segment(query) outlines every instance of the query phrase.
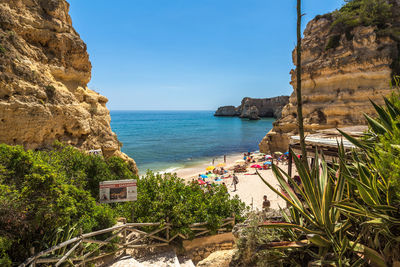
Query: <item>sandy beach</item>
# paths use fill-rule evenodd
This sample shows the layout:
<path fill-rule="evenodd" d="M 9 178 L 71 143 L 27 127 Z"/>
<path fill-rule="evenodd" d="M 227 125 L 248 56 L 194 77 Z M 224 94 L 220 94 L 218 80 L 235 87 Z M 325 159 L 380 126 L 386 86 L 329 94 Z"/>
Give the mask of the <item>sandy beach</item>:
<path fill-rule="evenodd" d="M 222 181 L 228 186 L 228 191 L 231 196 L 238 195 L 241 200 L 243 201 L 254 210 L 261 210 L 262 208 L 263 196 L 266 194 L 271 203 L 271 208 L 278 209 L 279 207 L 286 208 L 286 203 L 266 185 L 263 182 L 255 172 L 255 169 L 248 167 L 246 173 L 235 173 L 239 180 L 236 191 L 234 191 L 234 187 L 232 183 L 233 177 L 232 179 L 233 170 L 231 170 L 234 166 L 237 160 L 243 159 L 243 154 L 234 154 L 232 155 L 228 155 L 226 159 L 226 164 L 224 168 L 229 171 L 225 176 L 231 175 L 231 177 Z M 203 163 L 192 167 L 180 169 L 176 171 L 177 175 L 189 182 L 193 179 L 197 179 L 199 174 L 203 174 L 206 172 L 206 168 L 212 163 L 212 159 L 207 163 Z M 259 172 L 265 180 L 272 184 L 276 188 L 278 188 L 278 183 L 271 169 L 267 170 L 259 170 Z M 217 157 L 214 162 L 214 166 L 224 162 L 223 157 Z M 279 165 L 283 170 L 287 171 L 287 165 Z"/>

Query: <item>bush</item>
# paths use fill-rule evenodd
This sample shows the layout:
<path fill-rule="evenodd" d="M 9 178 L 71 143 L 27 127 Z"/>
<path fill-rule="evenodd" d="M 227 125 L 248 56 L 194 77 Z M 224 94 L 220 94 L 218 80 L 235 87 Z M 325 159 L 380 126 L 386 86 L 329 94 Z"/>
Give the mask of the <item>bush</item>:
<path fill-rule="evenodd" d="M 236 242 L 238 250 L 234 257 L 234 266 L 298 266 L 308 261 L 310 258 L 305 251 L 302 251 L 295 248 L 279 249 L 271 249 L 265 248 L 265 245 L 274 242 L 280 242 L 283 240 L 299 240 L 300 236 L 296 236 L 294 232 L 289 231 L 285 229 L 271 229 L 258 227 L 259 224 L 265 222 L 260 214 L 252 213 L 246 220 L 246 227 L 243 227 Z"/>
<path fill-rule="evenodd" d="M 376 26 L 380 29 L 385 28 L 387 23 L 392 22 L 394 15 L 391 10 L 391 5 L 384 0 L 350 0 L 339 10 L 335 11 L 332 13 L 334 20 L 331 27 L 333 31 L 342 32 L 348 32 L 352 29 L 357 26 Z"/>
<path fill-rule="evenodd" d="M 242 220 L 246 207 L 237 197 L 231 198 L 224 187 L 216 186 L 210 191 L 205 191 L 196 184 L 186 185 L 182 179 L 170 174 L 160 175 L 149 172 L 142 179 L 138 180 L 138 198 L 136 202 L 115 203 L 104 205 L 95 202 L 98 198 L 99 182 L 109 180 L 131 179 L 136 178 L 127 163 L 121 159 L 113 157 L 106 160 L 99 156 L 85 154 L 75 148 L 56 143 L 52 150 L 37 151 L 25 150 L 20 146 L 11 146 L 0 144 L 0 266 L 6 266 L 11 262 L 18 263 L 29 257 L 32 250 L 36 253 L 78 235 L 79 231 L 90 232 L 109 227 L 115 224 L 116 218 L 122 216 L 131 220 L 133 215 L 135 222 L 165 222 L 168 217 L 173 226 L 171 234 L 180 233 L 190 236 L 189 224 L 196 222 L 209 222 L 209 228 L 214 232 L 220 227 L 223 219 L 235 213 L 238 220 Z"/>
<path fill-rule="evenodd" d="M 0 54 L 5 54 L 6 50 L 0 43 Z"/>
<path fill-rule="evenodd" d="M 116 214 L 109 205 L 102 205 L 96 204 L 99 182 L 105 180 L 124 179 L 134 177 L 133 173 L 128 171 L 128 165 L 121 160 L 112 158 L 107 161 L 98 156 L 87 155 L 72 147 L 56 144 L 54 150 L 44 151 L 26 151 L 20 146 L 8 146 L 1 143 L 0 148 L 0 236 L 10 240 L 12 249 L 8 248 L 3 249 L 13 262 L 18 262 L 28 257 L 32 248 L 37 252 L 45 249 L 66 238 L 77 235 L 81 228 L 85 233 L 114 225 Z M 69 233 L 68 235 L 60 235 L 60 232 Z"/>
<path fill-rule="evenodd" d="M 340 40 L 341 36 L 339 35 L 334 35 L 330 37 L 327 44 L 325 48 L 325 50 L 334 49 L 340 45 Z"/>
<path fill-rule="evenodd" d="M 243 220 L 244 213 L 246 209 L 245 204 L 238 199 L 238 197 L 231 198 L 224 187 L 219 185 L 214 186 L 212 191 L 204 190 L 197 184 L 186 185 L 184 181 L 175 175 L 169 174 L 162 175 L 149 172 L 138 181 L 138 200 L 133 203 L 128 203 L 124 205 L 130 205 L 133 213 L 129 215 L 129 218 L 134 218 L 135 222 L 165 222 L 168 217 L 169 222 L 173 224 L 172 235 L 179 233 L 190 235 L 193 233 L 189 230 L 189 225 L 196 222 L 209 222 L 208 228 L 214 232 L 221 226 L 223 218 L 231 217 L 234 212 L 237 220 Z"/>

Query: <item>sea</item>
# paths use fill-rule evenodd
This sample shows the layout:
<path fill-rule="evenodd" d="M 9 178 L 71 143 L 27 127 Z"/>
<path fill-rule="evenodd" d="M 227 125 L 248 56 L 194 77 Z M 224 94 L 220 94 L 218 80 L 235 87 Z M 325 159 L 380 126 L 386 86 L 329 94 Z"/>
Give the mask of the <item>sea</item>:
<path fill-rule="evenodd" d="M 148 170 L 156 172 L 172 172 L 182 168 L 190 167 L 207 162 L 211 162 L 212 158 L 258 150 L 258 144 L 271 128 L 275 119 L 265 118 L 255 121 L 233 117 L 213 117 L 214 111 L 110 111 L 112 129 L 118 136 L 119 141 L 123 144 L 122 151 L 135 160 L 141 176 Z"/>

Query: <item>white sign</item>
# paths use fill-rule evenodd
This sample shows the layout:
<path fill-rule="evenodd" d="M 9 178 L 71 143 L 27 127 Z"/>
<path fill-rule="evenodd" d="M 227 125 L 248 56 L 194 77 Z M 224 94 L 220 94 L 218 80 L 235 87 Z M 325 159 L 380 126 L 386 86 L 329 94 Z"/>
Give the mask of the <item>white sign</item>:
<path fill-rule="evenodd" d="M 100 186 L 99 195 L 101 203 L 109 203 L 120 202 L 133 201 L 137 200 L 137 180 L 116 180 L 114 181 L 108 181 L 100 182 Z"/>

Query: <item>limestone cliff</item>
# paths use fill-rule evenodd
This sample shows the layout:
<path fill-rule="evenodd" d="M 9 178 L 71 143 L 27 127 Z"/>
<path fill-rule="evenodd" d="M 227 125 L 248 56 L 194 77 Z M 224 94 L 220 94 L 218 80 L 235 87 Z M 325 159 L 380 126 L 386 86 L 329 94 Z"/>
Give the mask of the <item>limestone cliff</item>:
<path fill-rule="evenodd" d="M 225 106 L 221 107 L 215 112 L 214 116 L 238 116 L 242 118 L 256 119 L 260 117 L 271 117 L 280 118 L 283 107 L 287 104 L 289 100 L 289 96 L 277 96 L 279 97 L 265 98 L 261 98 L 259 99 L 246 97 L 242 99 L 241 105 L 235 108 L 234 106 Z"/>
<path fill-rule="evenodd" d="M 115 155 L 121 157 L 130 162 L 133 170 L 137 171 L 135 162 L 120 151 L 120 143 L 110 127 L 110 115 L 106 106 L 107 98 L 89 89 L 87 85 L 91 78 L 91 65 L 85 44 L 73 27 L 69 13 L 69 4 L 64 0 L 0 0 L 0 142 L 12 145 L 22 145 L 28 149 L 34 149 L 50 146 L 56 140 L 69 144 L 84 150 L 101 148 L 106 157 Z"/>
<path fill-rule="evenodd" d="M 399 57 L 398 50 L 398 42 L 394 38 L 384 34 L 379 34 L 376 27 L 366 27 L 360 26 L 353 28 L 351 32 L 333 32 L 331 26 L 334 19 L 330 15 L 317 18 L 309 22 L 304 33 L 302 55 L 302 89 L 305 130 L 311 132 L 322 129 L 365 124 L 363 113 L 372 115 L 374 112 L 369 99 L 382 104 L 382 96 L 390 94 L 390 82 Z M 282 118 L 274 123 L 274 127 L 261 142 L 259 146 L 262 152 L 281 150 L 287 150 L 290 135 L 297 134 L 296 107 L 296 97 L 294 92 L 290 98 L 289 104 L 285 106 L 282 112 Z M 291 84 L 295 91 L 296 85 L 296 70 L 291 70 Z M 293 62 L 295 59 L 295 51 L 293 51 Z"/>

